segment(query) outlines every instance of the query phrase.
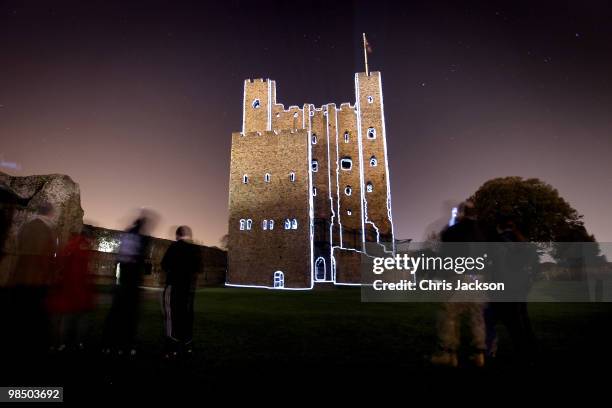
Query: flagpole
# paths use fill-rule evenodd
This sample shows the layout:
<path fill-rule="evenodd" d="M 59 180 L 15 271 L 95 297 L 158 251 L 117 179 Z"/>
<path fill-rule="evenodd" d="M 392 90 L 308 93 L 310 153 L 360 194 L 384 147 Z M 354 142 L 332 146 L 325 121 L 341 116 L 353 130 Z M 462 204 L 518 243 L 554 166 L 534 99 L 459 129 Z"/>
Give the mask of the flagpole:
<path fill-rule="evenodd" d="M 363 50 L 364 54 L 365 68 L 366 76 L 369 76 L 369 71 L 367 55 L 367 42 L 365 33 L 363 33 Z"/>

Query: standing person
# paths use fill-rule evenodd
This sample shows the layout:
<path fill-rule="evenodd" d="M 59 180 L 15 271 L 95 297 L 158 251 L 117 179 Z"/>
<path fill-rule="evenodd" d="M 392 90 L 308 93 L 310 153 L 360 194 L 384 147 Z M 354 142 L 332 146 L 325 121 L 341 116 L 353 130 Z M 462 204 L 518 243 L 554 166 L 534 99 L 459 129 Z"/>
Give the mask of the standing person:
<path fill-rule="evenodd" d="M 51 288 L 49 298 L 47 302 L 49 310 L 54 317 L 54 348 L 60 352 L 66 350 L 79 351 L 84 348 L 84 337 L 87 327 L 87 315 L 94 307 L 94 290 L 89 267 L 91 256 L 91 235 L 86 229 L 79 234 L 73 234 L 67 244 L 59 253 L 59 269 L 58 278 Z"/>
<path fill-rule="evenodd" d="M 2 265 L 7 254 L 7 250 L 5 244 L 9 236 L 10 228 L 11 230 L 16 205 L 20 198 L 10 190 L 7 186 L 0 182 L 0 266 Z M 8 327 L 12 326 L 9 299 L 10 290 L 6 287 L 0 286 L 0 324 L 4 327 Z M 0 360 L 5 359 L 5 353 L 10 356 L 10 340 L 5 336 L 0 336 Z"/>
<path fill-rule="evenodd" d="M 11 303 L 11 309 L 15 315 L 12 330 L 16 347 L 29 355 L 44 352 L 49 345 L 50 323 L 45 302 L 47 297 L 50 285 L 54 278 L 56 266 L 57 237 L 54 219 L 55 215 L 55 208 L 49 203 L 45 202 L 38 207 L 37 214 L 33 219 L 24 224 L 18 234 L 17 243 L 17 250 L 18 256 L 15 270 L 9 281 L 12 290 Z"/>
<path fill-rule="evenodd" d="M 165 358 L 172 358 L 182 355 L 190 355 L 193 351 L 194 294 L 197 282 L 197 275 L 202 266 L 201 249 L 192 242 L 192 229 L 187 226 L 179 226 L 176 231 L 176 241 L 170 245 L 162 260 L 161 265 L 166 274 L 166 281 L 163 296 L 163 305 L 165 336 Z"/>
<path fill-rule="evenodd" d="M 470 334 L 471 350 L 469 360 L 477 367 L 484 367 L 486 346 L 485 339 L 484 303 L 473 299 L 466 301 L 459 301 L 455 299 L 442 304 L 437 320 L 438 342 L 437 349 L 431 358 L 431 363 L 437 365 L 457 367 L 458 363 L 457 353 L 461 342 L 461 322 L 464 315 L 467 320 Z M 456 222 L 441 232 L 441 242 L 464 243 L 466 248 L 460 247 L 460 256 L 470 255 L 465 253 L 471 242 L 486 242 L 486 232 L 476 218 L 474 204 L 470 201 L 466 201 L 459 206 Z M 461 277 L 467 279 L 469 275 Z M 452 249 L 452 244 L 448 246 Z"/>
<path fill-rule="evenodd" d="M 142 235 L 148 221 L 147 217 L 141 215 L 126 231 L 122 236 L 119 251 L 119 277 L 114 289 L 112 304 L 106 322 L 103 342 L 105 346 L 104 351 L 107 355 L 113 350 L 119 355 L 128 354 L 135 357 L 136 351 L 134 342 L 137 329 L 140 298 L 140 287 L 143 281 L 147 244 L 146 238 Z"/>
<path fill-rule="evenodd" d="M 486 309 L 485 314 L 487 333 L 487 355 L 492 358 L 496 357 L 497 349 L 497 334 L 496 327 L 497 323 L 502 323 L 507 327 L 509 334 L 522 362 L 532 363 L 535 357 L 537 344 L 528 313 L 527 298 L 533 276 L 539 264 L 537 252 L 533 246 L 529 245 L 512 217 L 507 215 L 502 215 L 498 217 L 497 229 L 497 241 L 503 243 L 497 258 L 494 270 L 496 280 L 507 283 L 508 290 L 494 302 L 490 302 Z"/>

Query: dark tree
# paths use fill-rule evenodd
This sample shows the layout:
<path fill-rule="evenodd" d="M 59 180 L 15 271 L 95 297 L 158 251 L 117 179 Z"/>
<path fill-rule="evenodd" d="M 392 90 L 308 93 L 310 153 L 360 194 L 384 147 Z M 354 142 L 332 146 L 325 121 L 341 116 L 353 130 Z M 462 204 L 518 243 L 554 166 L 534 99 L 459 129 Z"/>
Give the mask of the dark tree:
<path fill-rule="evenodd" d="M 529 242 L 595 242 L 594 236 L 587 234 L 581 215 L 550 185 L 536 178 L 524 179 L 520 177 L 504 177 L 490 180 L 485 183 L 469 198 L 474 202 L 477 214 L 482 221 L 489 225 L 494 226 L 500 217 L 511 217 L 521 232 Z"/>

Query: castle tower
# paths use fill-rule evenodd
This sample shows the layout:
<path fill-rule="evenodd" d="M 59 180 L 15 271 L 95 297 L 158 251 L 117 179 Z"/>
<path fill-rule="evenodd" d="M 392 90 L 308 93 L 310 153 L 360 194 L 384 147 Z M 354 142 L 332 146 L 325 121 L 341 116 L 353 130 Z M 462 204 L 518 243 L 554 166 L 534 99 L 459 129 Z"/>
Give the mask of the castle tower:
<path fill-rule="evenodd" d="M 335 173 L 335 160 L 332 160 L 332 139 L 336 135 L 330 131 L 330 114 L 334 109 L 334 105 L 326 105 L 318 109 L 311 105 L 304 105 L 303 110 L 307 118 L 307 128 L 310 134 L 311 153 L 312 157 L 311 166 L 313 185 L 312 195 L 314 216 L 313 225 L 314 278 L 316 282 L 333 282 L 332 257 L 332 218 L 334 214 L 332 203 L 332 197 L 335 193 L 331 187 L 332 174 Z"/>
<path fill-rule="evenodd" d="M 359 122 L 358 127 L 360 133 L 363 182 L 364 221 L 366 242 L 378 242 L 385 246 L 388 251 L 394 251 L 393 233 L 387 152 L 382 85 L 380 72 L 372 72 L 369 75 L 362 73 L 355 74 L 356 104 Z"/>
<path fill-rule="evenodd" d="M 272 107 L 275 90 L 275 82 L 270 80 L 257 79 L 253 80 L 247 79 L 244 84 L 243 113 L 243 122 L 242 133 L 247 133 L 255 131 L 261 131 L 272 130 Z"/>
<path fill-rule="evenodd" d="M 317 108 L 310 104 L 286 108 L 276 101 L 276 83 L 271 80 L 246 80 L 244 84 L 242 132 L 232 133 L 229 208 L 230 212 L 227 284 L 236 286 L 281 287 L 288 289 L 310 289 L 320 282 L 331 282 L 335 284 L 359 284 L 361 257 L 366 254 L 371 244 L 393 252 L 393 234 L 381 81 L 379 72 L 355 74 L 356 104 L 343 103 L 338 107 L 332 103 Z"/>

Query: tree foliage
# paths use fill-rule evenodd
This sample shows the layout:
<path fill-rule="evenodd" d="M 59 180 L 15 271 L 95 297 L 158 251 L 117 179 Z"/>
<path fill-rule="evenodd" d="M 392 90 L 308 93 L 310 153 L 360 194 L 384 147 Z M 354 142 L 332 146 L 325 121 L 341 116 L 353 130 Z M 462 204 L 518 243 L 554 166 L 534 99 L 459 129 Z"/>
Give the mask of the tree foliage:
<path fill-rule="evenodd" d="M 524 179 L 520 177 L 504 177 L 490 180 L 484 183 L 470 198 L 474 203 L 479 219 L 489 225 L 495 225 L 500 217 L 511 217 L 521 232 L 528 241 L 539 242 L 594 242 L 595 238 L 587 233 L 581 215 L 550 185 L 536 178 Z"/>

